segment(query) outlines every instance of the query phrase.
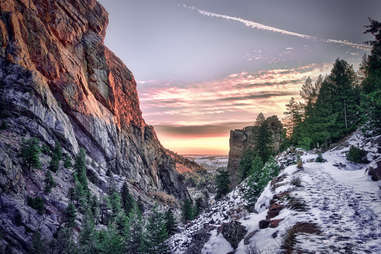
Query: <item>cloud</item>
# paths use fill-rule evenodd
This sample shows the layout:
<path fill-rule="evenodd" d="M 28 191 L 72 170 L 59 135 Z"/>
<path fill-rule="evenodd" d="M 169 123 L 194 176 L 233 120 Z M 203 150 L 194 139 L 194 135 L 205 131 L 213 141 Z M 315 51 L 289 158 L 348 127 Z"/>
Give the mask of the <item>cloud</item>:
<path fill-rule="evenodd" d="M 233 73 L 221 79 L 189 84 L 179 83 L 158 82 L 149 86 L 138 86 L 139 93 L 143 114 L 148 123 L 155 125 L 184 125 L 188 126 L 211 125 L 222 122 L 241 122 L 254 121 L 257 114 L 262 112 L 268 115 L 273 114 L 282 114 L 285 105 L 291 96 L 298 97 L 300 87 L 309 75 L 313 80 L 320 74 L 324 74 L 329 72 L 332 66 L 331 64 L 312 64 L 294 68 L 282 69 L 275 69 L 251 73 L 247 72 Z"/>
<path fill-rule="evenodd" d="M 234 101 L 240 100 L 259 99 L 264 99 L 273 97 L 286 96 L 290 96 L 297 95 L 297 93 L 295 92 L 260 92 L 262 93 L 258 93 L 244 96 L 232 97 L 227 97 L 219 99 L 217 100 L 222 101 Z"/>
<path fill-rule="evenodd" d="M 186 126 L 178 125 L 154 125 L 155 129 L 163 135 L 169 135 L 173 137 L 182 138 L 218 137 L 222 137 L 229 134 L 230 130 L 235 129 L 240 129 L 246 126 L 252 125 L 254 122 L 227 122 L 225 123 L 210 124 L 200 125 L 190 125 Z"/>
<path fill-rule="evenodd" d="M 235 17 L 222 14 L 215 13 L 199 9 L 193 6 L 189 6 L 183 3 L 182 7 L 190 9 L 196 11 L 201 15 L 211 17 L 223 19 L 241 23 L 250 28 L 278 33 L 285 35 L 297 37 L 304 39 L 311 40 L 321 41 L 321 42 L 337 44 L 348 46 L 359 49 L 364 50 L 370 50 L 371 48 L 369 45 L 350 42 L 345 40 L 326 39 L 322 39 L 317 37 L 305 34 L 290 31 L 266 25 L 238 17 Z"/>

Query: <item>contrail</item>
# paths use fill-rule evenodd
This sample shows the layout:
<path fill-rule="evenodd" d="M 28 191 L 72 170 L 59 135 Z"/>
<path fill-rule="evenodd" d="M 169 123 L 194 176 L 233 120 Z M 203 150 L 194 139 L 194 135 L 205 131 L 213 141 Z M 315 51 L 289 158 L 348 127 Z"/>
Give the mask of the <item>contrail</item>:
<path fill-rule="evenodd" d="M 205 16 L 219 18 L 233 21 L 241 23 L 248 27 L 255 29 L 269 31 L 279 33 L 286 35 L 293 36 L 305 39 L 321 41 L 327 43 L 333 43 L 348 46 L 359 49 L 365 50 L 369 50 L 372 48 L 369 46 L 364 44 L 360 44 L 351 42 L 345 40 L 325 39 L 321 39 L 317 37 L 305 34 L 298 33 L 265 25 L 263 24 L 248 20 L 243 19 L 239 17 L 236 17 L 215 13 L 199 9 L 193 6 L 189 6 L 183 3 L 182 7 L 190 9 L 196 11 L 200 14 Z"/>

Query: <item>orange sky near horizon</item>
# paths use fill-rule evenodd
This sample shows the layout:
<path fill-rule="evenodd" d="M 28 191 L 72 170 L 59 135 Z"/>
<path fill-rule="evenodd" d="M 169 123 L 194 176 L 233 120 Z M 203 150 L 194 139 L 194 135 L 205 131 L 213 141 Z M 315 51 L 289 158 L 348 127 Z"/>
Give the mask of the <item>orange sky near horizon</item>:
<path fill-rule="evenodd" d="M 292 97 L 299 98 L 299 91 L 306 78 L 310 77 L 314 80 L 321 74 L 325 75 L 330 72 L 331 64 L 313 64 L 290 69 L 276 69 L 253 73 L 244 73 L 232 74 L 222 79 L 188 85 L 184 87 L 173 86 L 169 83 L 164 85 L 156 84 L 152 87 L 146 87 L 140 94 L 143 115 L 148 124 L 152 124 L 155 128 L 158 137 L 163 146 L 179 154 L 206 155 L 228 155 L 230 130 L 243 128 L 254 124 L 257 115 L 261 112 L 267 117 L 277 115 L 281 121 L 284 117 L 285 106 Z"/>

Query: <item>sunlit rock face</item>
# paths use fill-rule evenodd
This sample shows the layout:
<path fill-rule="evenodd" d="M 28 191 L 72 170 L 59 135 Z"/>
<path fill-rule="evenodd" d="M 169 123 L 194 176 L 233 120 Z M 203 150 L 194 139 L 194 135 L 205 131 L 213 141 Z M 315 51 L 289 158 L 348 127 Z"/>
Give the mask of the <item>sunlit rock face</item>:
<path fill-rule="evenodd" d="M 229 143 L 230 147 L 229 151 L 228 170 L 230 174 L 232 186 L 236 186 L 240 182 L 241 178 L 240 174 L 239 169 L 240 162 L 243 155 L 247 150 L 256 148 L 256 143 L 258 132 L 259 126 L 249 126 L 242 129 L 231 130 L 230 135 Z M 272 149 L 275 153 L 279 151 L 282 139 L 282 134 L 283 128 L 282 124 L 276 116 L 273 116 L 266 119 L 264 123 L 271 134 L 271 145 Z"/>
<path fill-rule="evenodd" d="M 144 122 L 139 105 L 135 81 L 132 72 L 103 44 L 109 15 L 96 0 L 7 0 L 0 2 L 0 105 L 1 117 L 7 124 L 7 130 L 0 130 L 0 152 L 3 156 L 0 163 L 1 213 L 19 210 L 21 218 L 27 218 L 32 212 L 24 204 L 25 196 L 39 194 L 43 188 L 44 173 L 38 173 L 31 175 L 24 172 L 18 155 L 22 137 L 37 137 L 44 144 L 52 148 L 56 140 L 62 144 L 65 151 L 72 159 L 82 146 L 87 151 L 88 175 L 93 184 L 92 189 L 100 195 L 110 187 L 110 177 L 105 175 L 107 170 L 112 171 L 114 187 L 119 187 L 126 179 L 131 187 L 131 192 L 148 203 L 153 194 L 164 192 L 172 196 L 178 201 L 189 196 L 176 172 L 174 160 L 168 156 L 156 137 L 155 130 Z M 60 184 L 60 192 L 45 197 L 52 210 L 51 225 L 59 224 L 61 210 L 66 207 L 68 189 L 72 186 L 71 172 L 63 168 L 61 173 L 55 176 Z M 13 245 L 23 246 L 31 236 L 24 232 L 14 231 L 9 238 Z M 54 233 L 56 226 L 50 226 L 45 229 L 47 238 Z M 13 221 L 2 213 L 1 217 L 11 229 Z M 42 159 L 43 167 L 51 160 L 47 157 Z"/>

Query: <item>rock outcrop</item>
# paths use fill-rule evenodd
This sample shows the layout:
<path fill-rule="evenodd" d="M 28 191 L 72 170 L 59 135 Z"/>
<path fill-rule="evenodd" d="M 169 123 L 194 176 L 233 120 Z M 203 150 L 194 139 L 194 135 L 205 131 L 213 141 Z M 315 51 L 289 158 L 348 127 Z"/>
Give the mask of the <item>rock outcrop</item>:
<path fill-rule="evenodd" d="M 108 22 L 108 15 L 104 8 L 95 0 L 0 0 L 0 119 L 3 126 L 0 131 L 0 230 L 2 237 L 0 241 L 0 251 L 6 249 L 18 253 L 28 252 L 32 232 L 40 231 L 44 239 L 51 238 L 62 221 L 62 214 L 68 203 L 68 192 L 72 184 L 72 170 L 61 167 L 59 171 L 52 176 L 58 185 L 50 194 L 44 194 L 43 189 L 46 169 L 51 157 L 47 152 L 40 157 L 44 169 L 26 172 L 19 157 L 22 138 L 36 137 L 51 150 L 56 142 L 60 142 L 66 155 L 73 159 L 81 146 L 85 149 L 87 156 L 87 174 L 91 182 L 90 187 L 93 193 L 100 197 L 111 188 L 119 188 L 123 182 L 127 182 L 133 195 L 144 203 L 150 204 L 156 193 L 165 193 L 176 201 L 190 197 L 177 172 L 175 163 L 158 141 L 154 129 L 145 123 L 140 110 L 135 81 L 132 73 L 103 43 Z M 43 217 L 26 204 L 26 196 L 42 196 L 46 205 L 47 212 Z"/>
<path fill-rule="evenodd" d="M 231 130 L 230 133 L 229 146 L 230 144 L 228 166 L 227 168 L 229 173 L 230 173 L 232 186 L 236 186 L 240 180 L 239 166 L 241 159 L 246 151 L 250 149 L 254 149 L 256 147 L 258 130 L 259 130 L 259 126 L 257 124 L 254 126 L 249 126 L 242 129 Z M 267 129 L 270 131 L 271 135 L 272 149 L 274 152 L 278 152 L 282 141 L 282 137 L 283 125 L 275 115 L 266 119 L 262 124 L 265 124 Z"/>

